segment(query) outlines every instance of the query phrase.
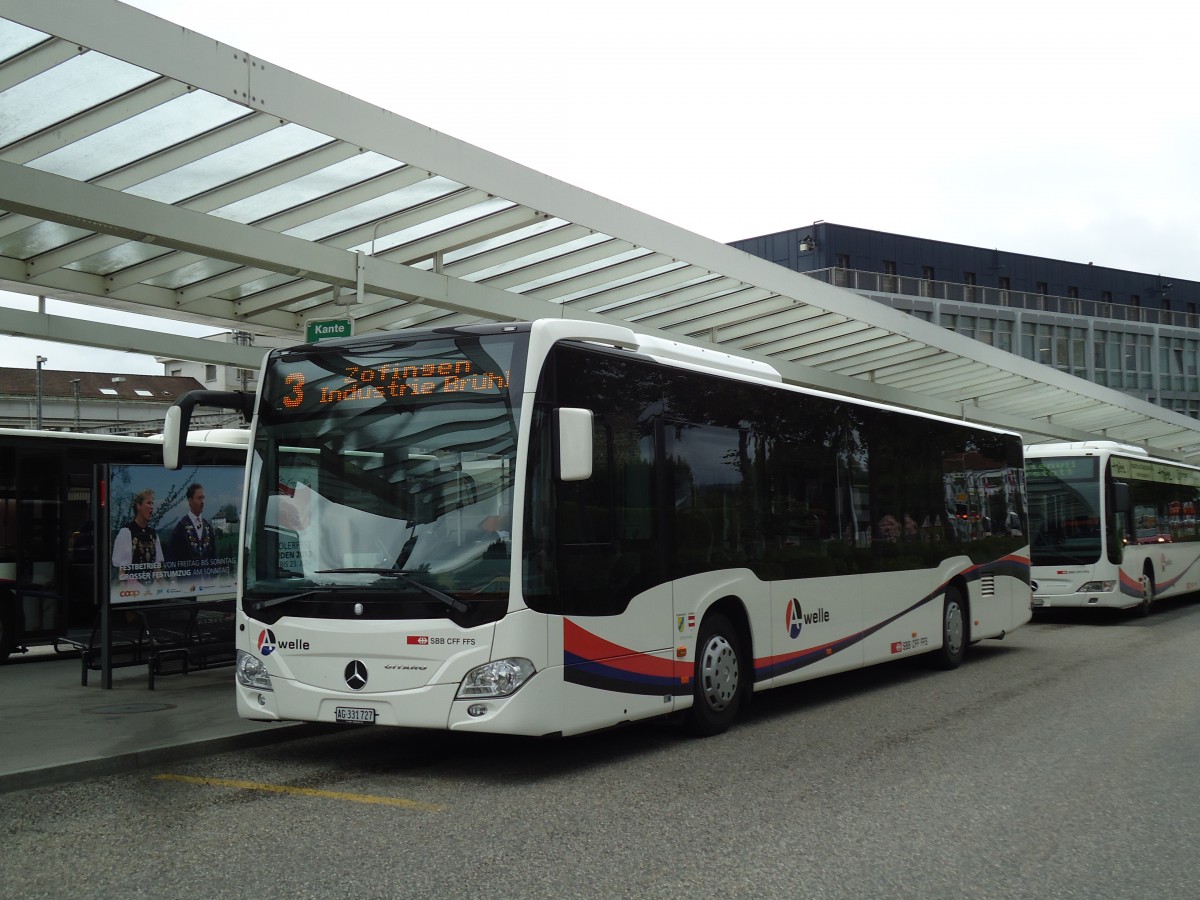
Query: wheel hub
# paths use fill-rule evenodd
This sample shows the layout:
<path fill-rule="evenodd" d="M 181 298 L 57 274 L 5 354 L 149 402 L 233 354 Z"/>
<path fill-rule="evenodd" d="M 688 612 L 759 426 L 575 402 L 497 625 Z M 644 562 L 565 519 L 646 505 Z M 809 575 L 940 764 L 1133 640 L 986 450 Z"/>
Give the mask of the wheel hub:
<path fill-rule="evenodd" d="M 703 651 L 700 668 L 702 693 L 709 707 L 715 711 L 724 710 L 733 700 L 738 690 L 739 676 L 737 655 L 732 644 L 723 636 L 716 635 L 708 642 Z"/>
<path fill-rule="evenodd" d="M 946 629 L 947 649 L 953 654 L 957 654 L 961 648 L 963 641 L 964 628 L 962 607 L 956 603 L 950 603 L 946 611 Z"/>

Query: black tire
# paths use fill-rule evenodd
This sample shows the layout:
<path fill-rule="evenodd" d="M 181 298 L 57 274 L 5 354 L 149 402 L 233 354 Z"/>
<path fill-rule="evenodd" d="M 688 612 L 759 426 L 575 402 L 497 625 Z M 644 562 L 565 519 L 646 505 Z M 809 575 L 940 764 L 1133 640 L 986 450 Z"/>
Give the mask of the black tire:
<path fill-rule="evenodd" d="M 942 646 L 931 654 L 931 661 L 937 668 L 947 670 L 957 668 L 964 660 L 969 640 L 968 612 L 966 603 L 960 590 L 955 587 L 950 587 L 945 591 L 941 621 Z"/>
<path fill-rule="evenodd" d="M 687 715 L 686 725 L 690 732 L 699 736 L 710 736 L 722 733 L 732 724 L 738 714 L 745 685 L 746 670 L 738 633 L 726 616 L 720 613 L 712 613 L 704 618 L 698 636 L 693 682 L 693 704 Z"/>
<path fill-rule="evenodd" d="M 1156 584 L 1152 568 L 1147 562 L 1141 580 L 1143 599 L 1133 610 L 1136 616 L 1145 618 L 1150 615 L 1156 592 Z"/>
<path fill-rule="evenodd" d="M 0 665 L 6 663 L 15 646 L 16 629 L 15 622 L 15 599 L 12 594 L 5 592 L 0 595 Z"/>

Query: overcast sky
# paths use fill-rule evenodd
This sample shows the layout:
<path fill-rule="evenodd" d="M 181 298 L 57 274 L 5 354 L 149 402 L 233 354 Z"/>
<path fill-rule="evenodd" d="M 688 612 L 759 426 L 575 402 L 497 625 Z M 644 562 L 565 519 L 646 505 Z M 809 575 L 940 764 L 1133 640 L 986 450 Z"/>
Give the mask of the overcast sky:
<path fill-rule="evenodd" d="M 1187 4 L 1148 0 L 1136 3 L 1011 0 L 1004 4 L 930 0 L 813 3 L 617 0 L 589 5 L 547 0 L 443 0 L 436 4 L 378 0 L 132 0 L 132 5 L 539 171 L 722 242 L 798 227 L 816 220 L 1200 281 L 1200 108 L 1195 98 L 1194 30 Z M 52 367 L 159 373 L 162 368 L 139 357 L 0 338 L 7 365 L 33 366 L 35 354 L 75 358 Z"/>

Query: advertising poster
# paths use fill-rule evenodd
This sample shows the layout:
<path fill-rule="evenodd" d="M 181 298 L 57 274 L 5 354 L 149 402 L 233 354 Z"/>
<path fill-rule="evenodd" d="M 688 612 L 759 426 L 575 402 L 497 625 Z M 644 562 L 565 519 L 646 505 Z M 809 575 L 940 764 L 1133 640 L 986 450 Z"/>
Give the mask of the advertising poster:
<path fill-rule="evenodd" d="M 108 522 L 112 552 L 109 582 L 111 604 L 170 599 L 226 600 L 236 595 L 236 569 L 244 467 L 235 466 L 190 466 L 174 472 L 157 465 L 113 465 L 109 467 Z"/>

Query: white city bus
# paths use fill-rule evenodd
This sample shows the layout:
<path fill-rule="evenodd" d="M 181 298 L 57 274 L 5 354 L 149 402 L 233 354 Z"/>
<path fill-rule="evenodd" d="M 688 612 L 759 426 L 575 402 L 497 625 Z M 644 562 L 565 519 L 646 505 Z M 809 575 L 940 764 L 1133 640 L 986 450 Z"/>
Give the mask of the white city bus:
<path fill-rule="evenodd" d="M 1200 500 L 1200 469 L 1149 456 L 1145 450 L 1111 441 L 1035 444 L 1026 448 L 1026 471 L 1030 504 L 1032 577 L 1035 607 L 1088 607 L 1135 608 L 1142 615 L 1148 614 L 1154 599 L 1200 590 L 1200 533 L 1197 529 L 1196 510 Z"/>
<path fill-rule="evenodd" d="M 944 668 L 958 665 L 970 643 L 1006 634 L 1031 618 L 1022 447 L 1015 434 L 785 385 L 770 366 L 651 337 L 620 326 L 562 320 L 380 333 L 270 352 L 256 402 L 223 393 L 184 399 L 168 413 L 167 466 L 177 465 L 177 442 L 196 404 L 254 407 L 238 612 L 237 708 L 249 719 L 354 722 L 530 735 L 566 735 L 677 712 L 701 734 L 723 731 L 752 692 L 925 652 Z"/>

